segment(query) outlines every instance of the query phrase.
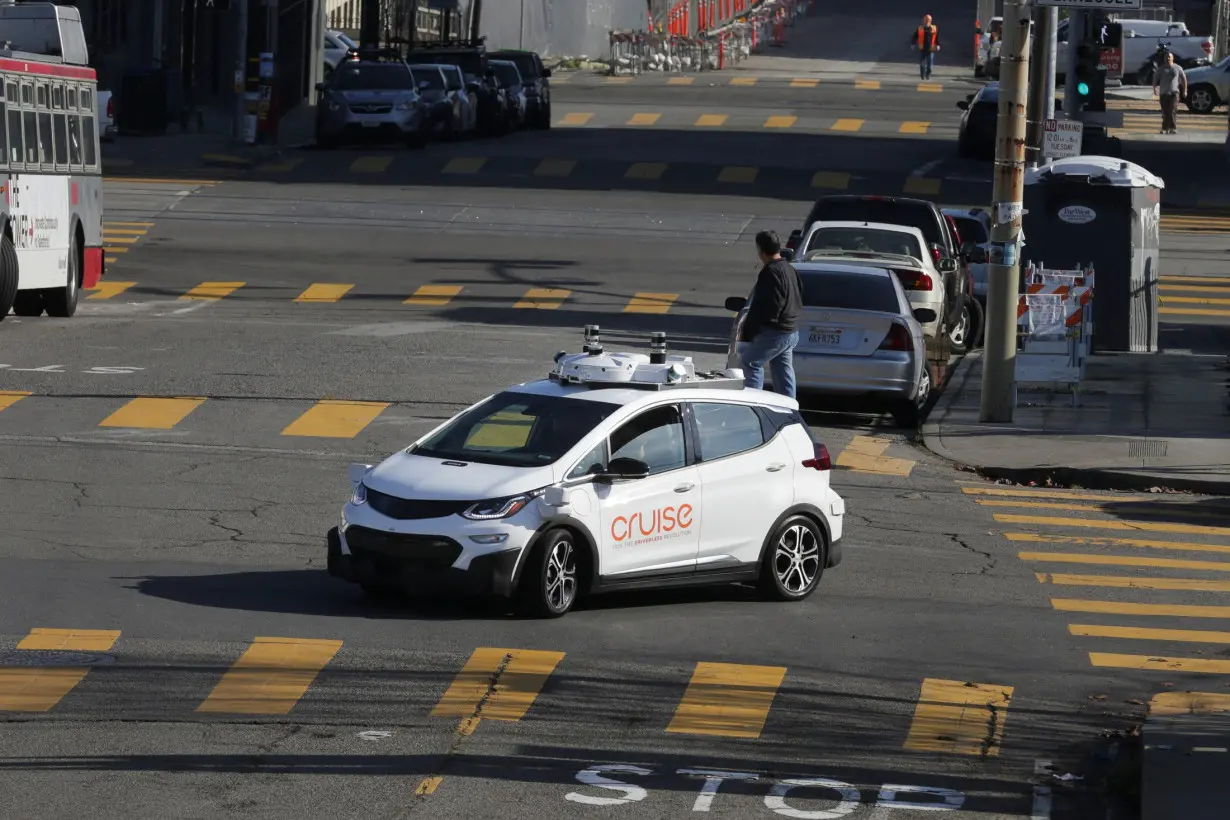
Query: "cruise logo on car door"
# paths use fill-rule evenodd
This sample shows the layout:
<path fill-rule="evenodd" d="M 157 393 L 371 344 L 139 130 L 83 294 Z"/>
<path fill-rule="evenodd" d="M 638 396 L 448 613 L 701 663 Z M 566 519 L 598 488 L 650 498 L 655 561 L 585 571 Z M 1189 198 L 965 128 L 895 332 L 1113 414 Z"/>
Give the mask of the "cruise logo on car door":
<path fill-rule="evenodd" d="M 610 530 L 611 536 L 617 547 L 634 546 L 685 536 L 693 525 L 693 508 L 689 503 L 677 506 L 668 506 L 656 509 L 646 513 L 637 512 L 629 516 L 618 516 L 613 519 Z"/>

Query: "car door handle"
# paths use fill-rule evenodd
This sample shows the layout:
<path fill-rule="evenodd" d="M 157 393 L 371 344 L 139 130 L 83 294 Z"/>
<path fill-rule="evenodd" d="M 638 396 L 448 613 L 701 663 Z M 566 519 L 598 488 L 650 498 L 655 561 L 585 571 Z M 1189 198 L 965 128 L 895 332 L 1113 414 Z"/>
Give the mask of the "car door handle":
<path fill-rule="evenodd" d="M 684 483 L 676 487 L 674 491 L 677 493 L 683 493 L 688 492 L 693 489 L 695 485 L 692 483 Z"/>
<path fill-rule="evenodd" d="M 770 465 L 765 469 L 769 472 L 776 472 L 784 469 L 786 465 L 782 463 L 775 463 Z"/>

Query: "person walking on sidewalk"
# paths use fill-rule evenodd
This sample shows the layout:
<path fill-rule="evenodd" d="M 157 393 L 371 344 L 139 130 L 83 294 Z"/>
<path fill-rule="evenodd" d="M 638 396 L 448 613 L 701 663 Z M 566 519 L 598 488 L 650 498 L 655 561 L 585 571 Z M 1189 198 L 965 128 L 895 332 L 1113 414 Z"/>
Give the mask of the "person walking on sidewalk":
<path fill-rule="evenodd" d="M 739 341 L 748 342 L 740 357 L 745 373 L 745 387 L 763 390 L 764 366 L 769 365 L 774 392 L 796 398 L 796 383 L 793 365 L 793 351 L 799 340 L 798 327 L 802 310 L 802 286 L 797 270 L 780 256 L 781 244 L 778 235 L 771 231 L 760 231 L 755 238 L 759 260 L 762 264 L 741 329 Z"/>
<path fill-rule="evenodd" d="M 920 69 L 920 77 L 924 80 L 930 80 L 934 66 L 934 53 L 940 49 L 938 41 L 938 27 L 933 24 L 931 15 L 927 14 L 922 17 L 922 24 L 916 30 L 911 39 L 911 43 L 919 51 Z"/>
<path fill-rule="evenodd" d="M 1162 134 L 1177 134 L 1176 116 L 1178 102 L 1187 96 L 1187 79 L 1183 68 L 1175 63 L 1173 53 L 1168 51 L 1165 57 L 1165 63 L 1156 70 L 1153 93 L 1159 97 L 1162 115 Z"/>

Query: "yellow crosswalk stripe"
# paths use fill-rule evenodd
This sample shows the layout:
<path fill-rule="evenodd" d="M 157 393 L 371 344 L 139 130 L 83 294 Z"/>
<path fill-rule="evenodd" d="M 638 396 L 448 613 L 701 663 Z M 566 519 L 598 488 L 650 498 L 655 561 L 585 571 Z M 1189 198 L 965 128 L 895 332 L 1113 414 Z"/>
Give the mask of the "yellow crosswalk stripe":
<path fill-rule="evenodd" d="M 480 172 L 486 162 L 486 158 L 478 157 L 457 157 L 449 160 L 442 169 L 442 173 L 453 174 L 474 174 Z"/>
<path fill-rule="evenodd" d="M 1014 687 L 929 678 L 924 680 L 904 748 L 912 751 L 935 752 L 980 756 L 998 756 Z"/>
<path fill-rule="evenodd" d="M 124 245 L 129 245 L 137 243 L 139 240 L 140 236 L 117 236 L 104 232 L 103 243 L 118 243 Z"/>
<path fill-rule="evenodd" d="M 1205 305 L 1230 305 L 1230 298 L 1194 297 L 1166 296 L 1158 301 L 1162 304 L 1182 304 Z"/>
<path fill-rule="evenodd" d="M 661 116 L 659 113 L 639 113 L 635 114 L 625 123 L 630 126 L 651 126 L 657 123 Z"/>
<path fill-rule="evenodd" d="M 1197 714 L 1214 714 L 1230 712 L 1230 694 L 1188 691 L 1182 692 L 1166 691 L 1154 695 L 1149 704 L 1149 716 Z"/>
<path fill-rule="evenodd" d="M 1230 527 L 1220 527 L 1186 524 L 1153 522 L 1130 520 L 1106 520 L 1003 514 L 994 514 L 993 517 L 996 522 L 1024 525 L 1066 526 L 1076 528 L 1090 528 L 1125 531 L 1140 531 L 1223 536 L 1230 536 Z"/>
<path fill-rule="evenodd" d="M 108 246 L 104 244 L 104 249 L 106 253 L 113 254 L 120 254 L 128 252 L 128 247 L 116 246 Z"/>
<path fill-rule="evenodd" d="M 855 80 L 855 88 L 859 90 L 876 90 L 880 89 L 881 85 L 880 81 L 876 80 Z"/>
<path fill-rule="evenodd" d="M 413 295 L 405 300 L 404 304 L 439 307 L 445 306 L 454 298 L 462 292 L 464 286 L 439 284 L 428 284 L 418 287 Z"/>
<path fill-rule="evenodd" d="M 904 183 L 903 191 L 905 194 L 922 195 L 938 195 L 941 188 L 941 180 L 937 179 L 921 177 L 909 176 Z"/>
<path fill-rule="evenodd" d="M 840 190 L 847 190 L 850 180 L 850 173 L 821 171 L 814 174 L 811 183 L 812 187 L 817 188 Z"/>
<path fill-rule="evenodd" d="M 201 713 L 259 714 L 288 714 L 305 694 L 319 673 L 333 658 L 342 646 L 342 641 L 272 637 L 256 637 L 252 644 L 224 675 L 208 697 L 195 710 Z"/>
<path fill-rule="evenodd" d="M 463 717 L 462 733 L 470 734 L 479 720 L 520 721 L 530 708 L 550 676 L 565 656 L 562 652 L 482 647 L 475 650 L 430 714 L 434 717 Z"/>
<path fill-rule="evenodd" d="M 9 666 L 0 668 L 0 711 L 37 712 L 48 712 L 76 687 L 88 675 L 89 667 L 66 667 Z M 35 628 L 15 647 L 20 651 L 92 652 L 109 652 L 120 636 L 120 631 L 105 630 L 47 629 Z"/>
<path fill-rule="evenodd" d="M 1114 576 L 1048 573 L 1036 573 L 1035 577 L 1041 583 L 1049 583 L 1054 585 L 1137 589 L 1165 591 L 1214 592 L 1230 592 L 1230 581 L 1215 581 L 1191 578 L 1154 578 L 1130 576 Z"/>
<path fill-rule="evenodd" d="M 1131 556 L 1117 556 L 1090 554 L 1023 552 L 1017 553 L 1020 560 L 1030 562 L 1061 563 L 1072 563 L 1111 566 L 1129 566 L 1196 570 L 1218 572 L 1230 572 L 1230 562 L 1203 561 L 1180 559 L 1154 558 Z"/>
<path fill-rule="evenodd" d="M 733 86 L 754 86 L 757 82 L 758 78 L 754 77 L 732 77 L 730 83 Z"/>
<path fill-rule="evenodd" d="M 718 176 L 718 182 L 741 184 L 750 184 L 754 182 L 757 176 L 759 169 L 755 167 L 735 166 L 727 166 L 722 168 Z"/>
<path fill-rule="evenodd" d="M 1089 513 L 1108 512 L 1113 513 L 1122 502 L 1068 503 L 1049 501 L 1030 501 L 1022 499 L 977 499 L 976 503 L 981 506 L 990 507 L 1012 507 L 1045 510 L 1091 512 Z M 1181 504 L 1161 502 L 1136 502 L 1134 509 L 1141 514 L 1163 514 L 1174 517 L 1203 518 L 1230 520 L 1230 509 L 1220 512 L 1209 510 L 1192 509 Z"/>
<path fill-rule="evenodd" d="M 94 288 L 88 290 L 89 295 L 86 299 L 97 300 L 103 300 L 112 298 L 135 286 L 137 282 L 125 282 L 104 280 L 99 282 Z"/>
<path fill-rule="evenodd" d="M 1145 628 L 1082 624 L 1069 624 L 1069 633 L 1077 637 L 1097 637 L 1125 639 L 1197 643 L 1230 643 L 1230 632 L 1224 631 L 1192 630 L 1157 628 Z"/>
<path fill-rule="evenodd" d="M 291 171 L 298 167 L 303 161 L 303 157 L 296 157 L 273 163 L 266 163 L 258 166 L 257 170 L 267 172 L 282 173 Z"/>
<path fill-rule="evenodd" d="M 354 438 L 383 412 L 390 403 L 355 401 L 321 400 L 283 430 L 282 435 L 289 436 L 331 438 Z"/>
<path fill-rule="evenodd" d="M 355 286 L 343 284 L 314 283 L 293 300 L 300 303 L 333 303 L 338 301 Z"/>
<path fill-rule="evenodd" d="M 932 123 L 923 121 L 908 121 L 902 123 L 899 128 L 899 133 L 906 134 L 916 134 L 923 135 L 927 134 L 929 128 Z"/>
<path fill-rule="evenodd" d="M 132 236 L 139 237 L 148 234 L 148 228 L 114 228 L 104 225 L 103 232 L 104 238 L 109 237 Z"/>
<path fill-rule="evenodd" d="M 696 127 L 717 127 L 723 125 L 728 119 L 727 115 L 715 114 L 706 114 L 698 117 L 694 124 Z"/>
<path fill-rule="evenodd" d="M 131 400 L 102 421 L 98 426 L 137 429 L 156 429 L 171 430 L 207 400 L 202 397 L 180 397 L 172 398 L 150 397 L 139 397 Z"/>
<path fill-rule="evenodd" d="M 631 164 L 625 173 L 625 178 L 631 179 L 656 180 L 660 178 L 667 168 L 667 163 L 638 162 Z"/>
<path fill-rule="evenodd" d="M 927 93 L 939 93 L 943 91 L 943 85 L 938 83 L 922 82 L 917 85 L 917 91 Z"/>
<path fill-rule="evenodd" d="M 1094 667 L 1127 669 L 1141 671 L 1162 671 L 1170 673 L 1189 673 L 1230 674 L 1230 661 L 1175 657 L 1103 653 L 1089 653 L 1091 663 Z"/>
<path fill-rule="evenodd" d="M 695 78 L 691 77 L 673 77 L 668 80 L 668 85 L 685 86 L 689 86 L 693 84 Z"/>
<path fill-rule="evenodd" d="M 1230 619 L 1230 606 L 1150 604 L 1125 602 L 1051 598 L 1051 604 L 1056 611 L 1114 615 Z"/>
<path fill-rule="evenodd" d="M 1218 287 L 1211 287 L 1180 285 L 1167 285 L 1163 284 L 1158 286 L 1159 291 L 1171 291 L 1191 293 L 1225 293 L 1230 292 L 1230 286 Z M 1172 301 L 1171 297 L 1166 297 L 1166 301 Z"/>
<path fill-rule="evenodd" d="M 558 309 L 572 292 L 566 289 L 530 288 L 513 306 L 514 308 L 535 309 Z"/>
<path fill-rule="evenodd" d="M 146 229 L 154 227 L 155 223 L 151 222 L 117 221 L 104 221 L 103 225 L 105 230 L 112 227 L 119 228 L 144 228 Z"/>
<path fill-rule="evenodd" d="M 611 85 L 618 84 L 627 84 L 631 82 L 632 78 L 627 76 L 611 76 L 604 79 L 605 84 Z"/>
<path fill-rule="evenodd" d="M 847 118 L 843 118 L 838 120 L 831 126 L 830 130 L 844 132 L 855 132 L 860 131 L 865 121 L 863 119 Z"/>
<path fill-rule="evenodd" d="M 881 439 L 863 436 L 855 436 L 850 443 L 839 455 L 835 463 L 837 467 L 857 472 L 904 477 L 910 475 L 915 461 L 883 456 L 891 442 Z"/>
<path fill-rule="evenodd" d="M 1116 546 L 1184 551 L 1226 553 L 1230 553 L 1230 546 L 1191 542 L 1163 541 L 1101 537 L 1060 536 L 1009 532 L 1004 534 L 1009 541 L 1023 542 L 1083 545 Z"/>
<path fill-rule="evenodd" d="M 1159 307 L 1158 312 L 1161 315 L 1207 316 L 1214 317 L 1230 316 L 1230 309 L 1214 309 L 1196 308 L 1186 309 Z"/>
<path fill-rule="evenodd" d="M 350 165 L 349 170 L 354 173 L 382 173 L 386 171 L 393 160 L 393 156 L 372 156 L 368 157 L 361 157 L 357 159 Z"/>
<path fill-rule="evenodd" d="M 659 293 L 637 292 L 622 310 L 626 313 L 666 314 L 679 296 L 675 293 Z"/>
<path fill-rule="evenodd" d="M 763 127 L 768 128 L 787 129 L 792 127 L 797 121 L 797 116 L 778 115 L 768 117 L 765 122 Z"/>
<path fill-rule="evenodd" d="M 577 165 L 576 160 L 566 159 L 544 159 L 538 164 L 533 173 L 534 176 L 561 178 L 569 176 Z"/>
<path fill-rule="evenodd" d="M 106 263 L 111 264 L 115 263 L 119 260 L 115 257 L 106 256 L 108 257 L 104 257 Z"/>
<path fill-rule="evenodd" d="M 593 114 L 589 113 L 574 112 L 565 115 L 562 119 L 559 124 L 565 126 L 584 126 L 593 118 Z"/>
<path fill-rule="evenodd" d="M 988 496 L 1017 496 L 1031 498 L 1045 498 L 1106 501 L 1108 496 L 1064 490 L 1041 490 L 1018 488 L 980 487 L 963 486 L 962 491 L 965 495 Z"/>
<path fill-rule="evenodd" d="M 1230 287 L 1230 277 L 1209 277 L 1195 276 L 1173 275 L 1166 275 L 1159 277 L 1161 282 L 1184 282 L 1196 284 L 1212 284 Z M 1163 217 L 1163 223 L 1166 219 Z"/>
<path fill-rule="evenodd" d="M 33 394 L 28 391 L 16 391 L 0 390 L 0 411 L 13 406 L 22 399 Z"/>
<path fill-rule="evenodd" d="M 699 662 L 696 666 L 686 691 L 666 730 L 670 733 L 747 738 L 758 738 L 762 732 L 774 699 L 787 671 L 785 667 L 754 666 L 733 664 Z"/>
<path fill-rule="evenodd" d="M 203 282 L 182 296 L 179 300 L 218 301 L 245 286 L 246 282 Z"/>
<path fill-rule="evenodd" d="M 818 86 L 820 82 L 820 79 L 808 78 L 796 78 L 791 80 L 789 85 L 793 88 L 814 88 Z"/>

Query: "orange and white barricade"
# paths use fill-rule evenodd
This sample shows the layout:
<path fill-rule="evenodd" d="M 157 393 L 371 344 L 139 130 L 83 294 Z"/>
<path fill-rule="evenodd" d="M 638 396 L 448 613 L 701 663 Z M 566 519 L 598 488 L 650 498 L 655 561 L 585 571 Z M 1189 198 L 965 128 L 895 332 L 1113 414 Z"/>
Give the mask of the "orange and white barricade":
<path fill-rule="evenodd" d="M 1092 271 L 1078 271 L 1076 276 L 1067 277 L 1071 272 L 1052 272 L 1031 268 L 1026 277 L 1026 292 L 1019 297 L 1018 312 L 1018 331 L 1019 347 L 1016 357 L 1016 382 L 1030 384 L 1063 384 L 1071 388 L 1073 405 L 1079 404 L 1079 389 L 1084 377 L 1092 332 Z M 1067 284 L 1079 280 L 1090 284 Z"/>

